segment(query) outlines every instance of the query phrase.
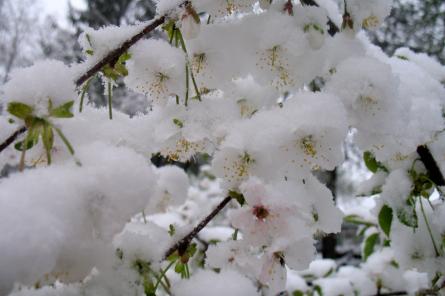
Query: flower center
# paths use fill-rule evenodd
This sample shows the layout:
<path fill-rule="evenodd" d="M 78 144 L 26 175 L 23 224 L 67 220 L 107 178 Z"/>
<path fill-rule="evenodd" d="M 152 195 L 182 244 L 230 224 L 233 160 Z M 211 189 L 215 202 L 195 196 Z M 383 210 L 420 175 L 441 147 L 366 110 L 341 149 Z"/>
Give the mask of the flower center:
<path fill-rule="evenodd" d="M 269 210 L 265 207 L 262 205 L 256 205 L 258 206 L 254 206 L 252 212 L 255 217 L 259 220 L 260 220 L 264 221 L 269 215 Z"/>
<path fill-rule="evenodd" d="M 309 156 L 314 157 L 316 156 L 317 152 L 317 151 L 315 147 L 315 142 L 312 135 L 308 135 L 310 136 L 305 136 L 305 137 L 301 139 L 300 146 L 304 153 Z"/>

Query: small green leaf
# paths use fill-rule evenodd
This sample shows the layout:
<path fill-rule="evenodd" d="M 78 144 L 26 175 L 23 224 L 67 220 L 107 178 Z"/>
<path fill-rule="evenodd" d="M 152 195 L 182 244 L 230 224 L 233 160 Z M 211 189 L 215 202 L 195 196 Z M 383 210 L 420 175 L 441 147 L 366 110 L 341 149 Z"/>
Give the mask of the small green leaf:
<path fill-rule="evenodd" d="M 369 256 L 374 252 L 374 248 L 378 241 L 379 237 L 378 233 L 374 233 L 367 238 L 365 242 L 364 247 L 363 253 L 364 261 L 366 261 Z"/>
<path fill-rule="evenodd" d="M 366 166 L 371 172 L 376 173 L 379 169 L 385 172 L 388 172 L 388 169 L 381 163 L 376 160 L 372 152 L 368 151 L 365 151 L 363 155 L 363 158 Z"/>
<path fill-rule="evenodd" d="M 415 208 L 398 208 L 396 212 L 397 217 L 401 223 L 409 227 L 416 228 L 418 227 L 418 219 L 417 214 L 415 210 Z"/>
<path fill-rule="evenodd" d="M 124 77 L 129 75 L 127 74 L 129 73 L 125 65 L 119 63 L 115 65 L 115 68 L 114 68 L 117 73 Z"/>
<path fill-rule="evenodd" d="M 132 55 L 128 52 L 123 53 L 119 58 L 118 61 L 119 64 L 122 64 L 131 59 Z"/>
<path fill-rule="evenodd" d="M 25 140 L 23 141 L 17 142 L 14 146 L 16 150 L 21 151 L 22 151 Z M 25 146 L 25 150 L 29 150 L 30 149 L 34 146 L 35 146 L 36 143 L 32 141 L 27 141 L 26 145 Z"/>
<path fill-rule="evenodd" d="M 86 53 L 87 54 L 91 56 L 95 55 L 94 54 L 94 51 L 90 49 L 89 49 L 85 51 Z"/>
<path fill-rule="evenodd" d="M 183 128 L 184 125 L 182 121 L 176 118 L 174 118 L 173 121 L 174 124 L 180 128 Z"/>
<path fill-rule="evenodd" d="M 393 216 L 393 213 L 392 208 L 386 205 L 384 205 L 381 209 L 378 217 L 379 225 L 382 230 L 386 235 L 388 238 L 390 234 L 390 233 Z"/>
<path fill-rule="evenodd" d="M 23 151 L 23 147 L 25 151 L 30 149 L 36 145 L 38 143 L 40 134 L 40 129 L 36 126 L 38 125 L 32 125 L 28 130 L 26 137 L 23 141 L 18 142 L 14 145 L 15 149 L 19 151 Z"/>
<path fill-rule="evenodd" d="M 172 223 L 171 225 L 170 223 L 168 232 L 170 236 L 173 236 L 175 234 L 176 230 L 174 225 Z"/>
<path fill-rule="evenodd" d="M 321 287 L 318 285 L 317 284 L 314 288 L 314 289 L 318 294 L 319 296 L 323 296 L 323 292 Z"/>
<path fill-rule="evenodd" d="M 335 269 L 331 268 L 321 277 L 325 278 L 328 277 L 333 274 L 334 270 Z"/>
<path fill-rule="evenodd" d="M 303 292 L 300 290 L 295 290 L 292 292 L 292 296 L 304 296 L 304 292 Z"/>
<path fill-rule="evenodd" d="M 72 106 L 73 108 L 74 102 L 75 101 L 70 101 L 68 102 L 63 104 L 56 108 L 50 110 L 50 115 L 51 117 L 60 118 L 71 118 L 74 116 L 71 111 Z"/>
<path fill-rule="evenodd" d="M 197 250 L 197 245 L 196 243 L 192 243 L 192 245 L 191 243 L 187 249 L 185 254 L 190 258 L 194 256 Z"/>
<path fill-rule="evenodd" d="M 115 81 L 119 78 L 119 73 L 113 68 L 108 65 L 107 65 L 103 67 L 102 71 L 105 77 L 106 77 Z"/>
<path fill-rule="evenodd" d="M 371 152 L 367 151 L 365 151 L 363 157 L 364 161 L 366 166 L 371 172 L 376 173 L 378 169 L 378 165 L 376 160 Z"/>
<path fill-rule="evenodd" d="M 397 261 L 393 260 L 390 262 L 390 265 L 394 266 L 393 267 L 398 269 L 399 267 L 399 263 L 398 265 Z"/>
<path fill-rule="evenodd" d="M 238 202 L 242 207 L 246 202 L 244 196 L 244 195 L 238 192 L 231 190 L 230 190 L 228 194 L 230 197 L 238 201 Z"/>
<path fill-rule="evenodd" d="M 175 271 L 176 273 L 181 274 L 185 272 L 185 264 L 184 264 L 180 262 L 178 262 L 175 266 Z"/>
<path fill-rule="evenodd" d="M 344 221 L 347 222 L 358 225 L 364 225 L 369 227 L 370 226 L 376 226 L 374 223 L 367 221 L 357 215 L 349 215 L 344 217 Z"/>
<path fill-rule="evenodd" d="M 8 105 L 7 110 L 10 114 L 24 120 L 25 119 L 31 116 L 33 112 L 33 107 L 30 106 L 26 104 L 18 102 L 10 102 Z"/>
<path fill-rule="evenodd" d="M 179 258 L 179 256 L 177 252 L 174 252 L 174 253 L 170 255 L 167 259 L 167 261 L 174 262 L 178 260 Z"/>

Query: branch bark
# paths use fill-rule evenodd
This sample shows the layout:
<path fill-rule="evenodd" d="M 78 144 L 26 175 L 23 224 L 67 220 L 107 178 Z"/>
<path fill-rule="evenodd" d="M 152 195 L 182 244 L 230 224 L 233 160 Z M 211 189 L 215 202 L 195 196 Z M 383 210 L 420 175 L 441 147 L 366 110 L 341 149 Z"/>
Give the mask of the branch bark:
<path fill-rule="evenodd" d="M 186 251 L 189 245 L 193 239 L 220 211 L 224 209 L 227 204 L 233 199 L 229 196 L 220 202 L 220 204 L 207 216 L 189 233 L 167 250 L 163 258 L 166 259 L 171 255 L 177 251 L 178 251 L 180 255 Z"/>
<path fill-rule="evenodd" d="M 80 86 L 97 73 L 105 66 L 109 64 L 112 65 L 117 61 L 122 54 L 123 54 L 136 43 L 149 33 L 153 31 L 162 24 L 163 24 L 165 20 L 165 16 L 161 16 L 149 23 L 143 30 L 126 41 L 119 47 L 112 51 L 84 74 L 76 80 L 76 84 L 78 87 Z"/>

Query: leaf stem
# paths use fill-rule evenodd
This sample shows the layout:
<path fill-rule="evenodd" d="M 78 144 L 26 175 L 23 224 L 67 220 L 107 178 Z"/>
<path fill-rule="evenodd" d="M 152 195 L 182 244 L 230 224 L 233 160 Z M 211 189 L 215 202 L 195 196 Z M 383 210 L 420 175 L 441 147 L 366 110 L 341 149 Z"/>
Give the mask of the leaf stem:
<path fill-rule="evenodd" d="M 171 261 L 173 262 L 170 262 L 168 266 L 163 270 L 161 270 L 161 272 L 154 287 L 154 291 L 155 293 L 158 287 L 160 283 L 161 285 L 162 278 L 164 278 L 167 271 L 172 267 L 175 262 L 176 261 Z"/>
<path fill-rule="evenodd" d="M 87 80 L 87 81 L 82 89 L 82 91 L 80 99 L 79 112 L 81 113 L 83 110 L 83 105 L 85 96 L 89 88 L 89 86 L 91 82 L 92 78 L 91 78 Z"/>
<path fill-rule="evenodd" d="M 423 204 L 422 199 L 422 197 L 419 197 L 420 207 L 421 205 L 421 211 L 429 233 L 436 255 L 436 257 L 440 257 L 441 255 L 438 249 L 432 233 L 432 231 L 425 213 Z"/>
<path fill-rule="evenodd" d="M 111 81 L 108 81 L 107 86 L 108 99 L 108 103 L 109 119 L 111 120 L 113 119 L 112 112 L 112 85 Z"/>

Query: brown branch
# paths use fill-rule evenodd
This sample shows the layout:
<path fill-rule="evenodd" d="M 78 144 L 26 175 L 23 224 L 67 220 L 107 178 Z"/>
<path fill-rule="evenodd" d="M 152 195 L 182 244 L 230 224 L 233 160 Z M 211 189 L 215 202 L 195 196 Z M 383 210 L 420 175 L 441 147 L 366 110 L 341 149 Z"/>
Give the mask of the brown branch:
<path fill-rule="evenodd" d="M 106 56 L 76 80 L 76 85 L 80 86 L 97 73 L 105 66 L 110 64 L 111 65 L 115 63 L 123 53 L 124 54 L 131 47 L 140 40 L 146 35 L 153 31 L 159 26 L 164 23 L 165 19 L 166 19 L 164 15 L 152 21 L 149 25 L 148 25 L 140 32 L 128 40 L 124 42 L 121 46 L 117 48 L 112 51 Z"/>
<path fill-rule="evenodd" d="M 180 255 L 184 253 L 192 240 L 223 208 L 230 202 L 232 198 L 228 196 L 223 200 L 220 203 L 216 208 L 197 225 L 193 230 L 167 250 L 163 258 L 166 259 L 171 255 L 177 251 Z"/>
<path fill-rule="evenodd" d="M 429 178 L 438 186 L 443 186 L 445 185 L 445 181 L 442 173 L 429 149 L 427 145 L 422 145 L 417 147 L 417 152 L 420 157 L 420 158 L 424 165 L 427 170 Z"/>
<path fill-rule="evenodd" d="M 22 134 L 26 132 L 27 128 L 24 126 L 17 130 L 2 143 L 0 145 L 0 153 L 4 150 L 10 145 Z"/>

